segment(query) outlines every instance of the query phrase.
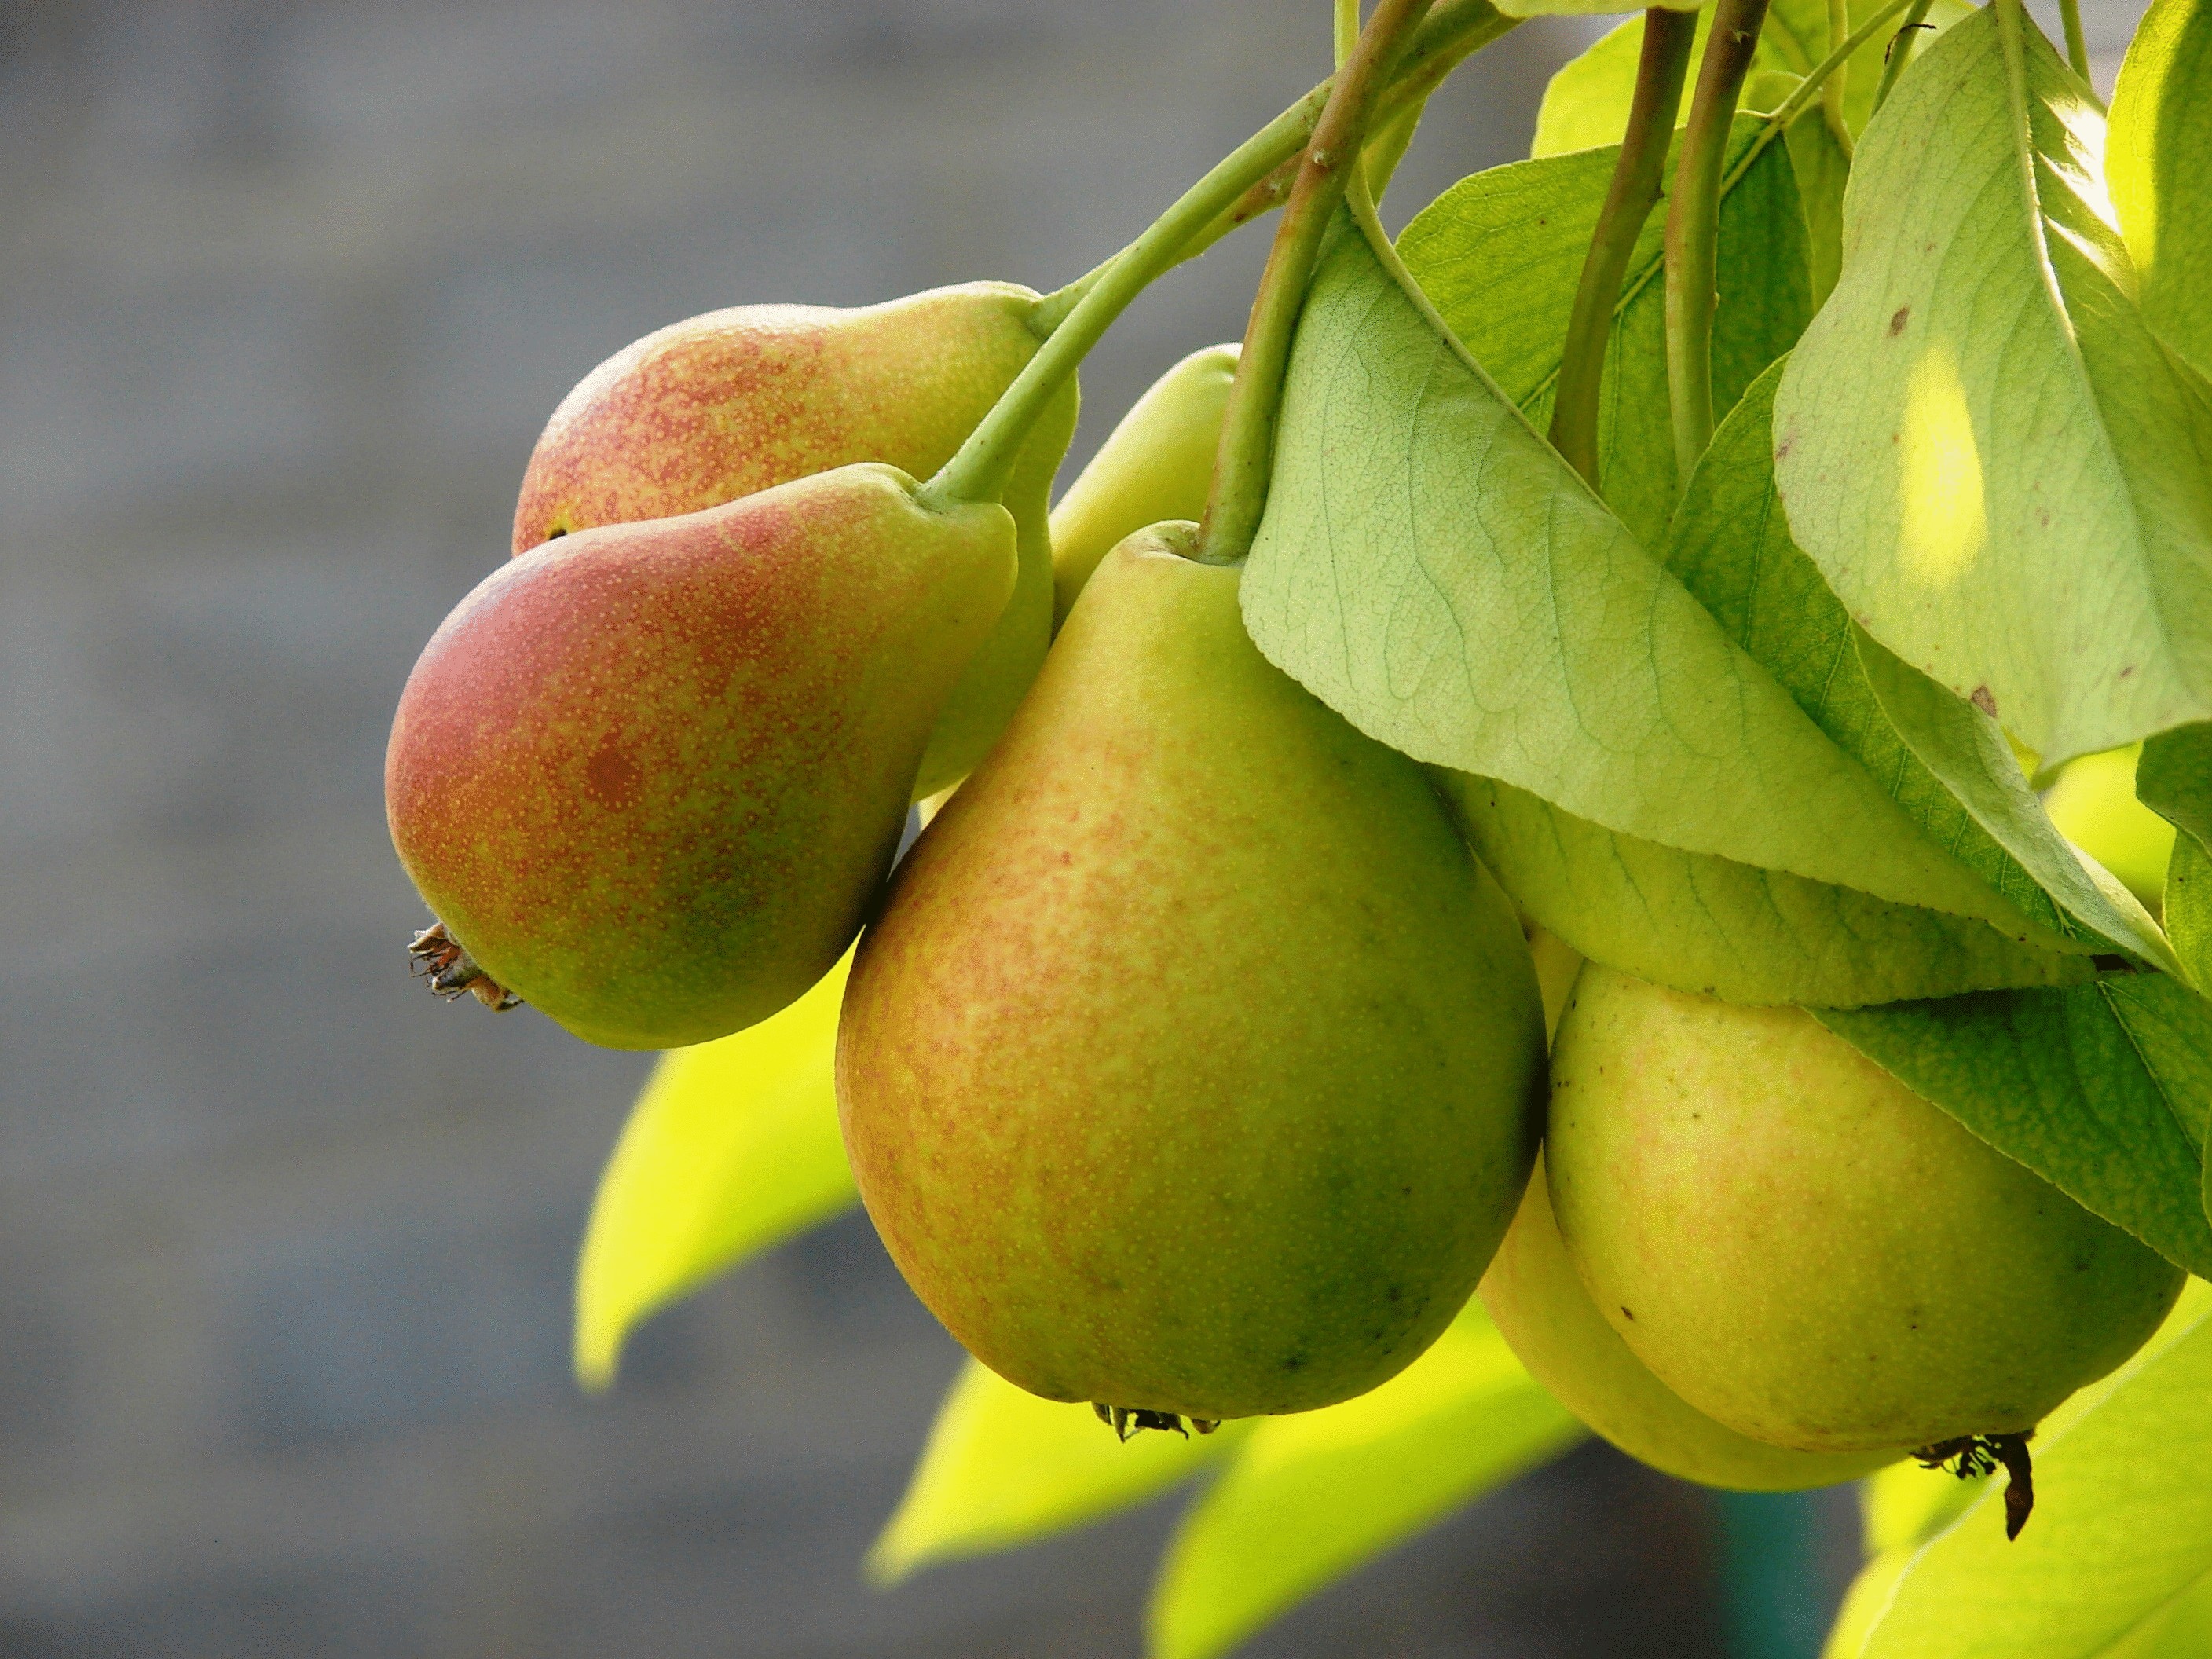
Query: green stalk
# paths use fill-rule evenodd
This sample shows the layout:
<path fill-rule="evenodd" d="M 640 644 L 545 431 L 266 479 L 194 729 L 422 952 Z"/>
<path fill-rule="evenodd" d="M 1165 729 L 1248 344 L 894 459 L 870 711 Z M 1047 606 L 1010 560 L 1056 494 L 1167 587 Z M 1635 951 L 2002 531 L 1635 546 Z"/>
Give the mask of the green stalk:
<path fill-rule="evenodd" d="M 1504 16 L 1486 0 L 1437 0 L 1398 61 L 1389 85 L 1378 103 L 1374 122 L 1376 135 L 1370 153 L 1389 144 L 1392 123 L 1418 111 L 1441 82 L 1468 57 L 1519 25 L 1520 19 Z M 1237 154 L 1249 155 L 1255 169 L 1236 200 L 1191 238 L 1182 252 L 1181 261 L 1196 258 L 1228 234 L 1281 205 L 1295 180 L 1300 157 L 1332 90 L 1334 78 L 1320 82 L 1260 131 Z M 1119 252 L 1074 282 L 1042 300 L 1030 319 L 1039 337 L 1048 337 L 1121 256 Z"/>
<path fill-rule="evenodd" d="M 1767 9 L 1767 0 L 1717 0 L 1715 15 L 1678 161 L 1667 226 L 1665 306 L 1670 410 L 1680 479 L 1685 483 L 1711 441 L 1715 422 L 1711 389 L 1711 337 L 1716 300 L 1717 233 L 1722 179 L 1731 123 Z"/>
<path fill-rule="evenodd" d="M 1912 0 L 1912 3 L 1887 53 L 1884 68 L 1875 94 L 1873 110 L 1879 112 L 1913 53 L 1916 34 L 1923 26 L 1933 0 Z"/>
<path fill-rule="evenodd" d="M 2059 0 L 2060 10 L 2069 64 L 2085 85 L 2092 84 L 2091 64 L 2080 11 L 2079 0 Z"/>
<path fill-rule="evenodd" d="M 1847 160 L 1851 157 L 1854 147 L 1844 111 L 1844 100 L 1848 79 L 1848 58 L 1839 64 L 1823 84 L 1822 95 L 1825 118 L 1832 134 Z M 1827 0 L 1828 45 L 1831 56 L 1851 35 L 1847 0 Z"/>
<path fill-rule="evenodd" d="M 1258 289 L 1229 397 L 1210 498 L 1194 557 L 1206 563 L 1232 564 L 1248 553 L 1264 508 L 1272 465 L 1275 422 L 1296 324 L 1328 222 L 1343 200 L 1350 176 L 1363 173 L 1365 135 L 1382 85 L 1408 38 L 1430 8 L 1431 0 L 1380 0 L 1340 72 L 1306 149 Z"/>
<path fill-rule="evenodd" d="M 1597 447 L 1598 406 L 1604 359 L 1621 284 L 1638 237 L 1662 191 L 1663 173 L 1693 42 L 1697 14 L 1655 8 L 1646 12 L 1637 82 L 1615 170 L 1583 264 L 1563 348 L 1550 431 L 1551 441 L 1595 489 L 1600 489 Z"/>

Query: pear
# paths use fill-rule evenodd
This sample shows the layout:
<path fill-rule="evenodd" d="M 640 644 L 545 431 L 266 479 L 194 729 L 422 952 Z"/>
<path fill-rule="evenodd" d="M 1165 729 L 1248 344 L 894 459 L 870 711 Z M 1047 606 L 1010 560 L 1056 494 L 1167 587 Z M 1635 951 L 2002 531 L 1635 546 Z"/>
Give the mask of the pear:
<path fill-rule="evenodd" d="M 1591 963 L 1578 977 L 1557 1031 L 1547 1150 L 1549 1194 L 1568 1253 L 1605 1321 L 1656 1376 L 1691 1407 L 1742 1436 L 1809 1452 L 1904 1451 L 1978 1437 L 2022 1436 L 2070 1393 L 2118 1366 L 2154 1332 L 2181 1288 L 2181 1271 L 1986 1144 L 1797 1008 L 1747 1006 L 1659 988 Z"/>
<path fill-rule="evenodd" d="M 926 478 L 948 460 L 1042 343 L 1032 323 L 1038 295 L 1013 284 L 975 282 L 856 309 L 762 304 L 718 311 L 666 327 L 628 346 L 586 376 L 556 408 L 528 463 L 516 511 L 512 546 L 517 556 L 585 528 L 692 513 L 806 476 L 860 461 L 880 461 Z M 996 736 L 1040 665 L 1051 633 L 1053 584 L 1046 498 L 1076 422 L 1077 392 L 1072 380 L 1025 440 L 1003 498 L 1016 523 L 1021 561 L 1014 595 L 945 707 L 916 781 L 917 798 L 936 793 L 967 772 Z"/>
<path fill-rule="evenodd" d="M 1540 1002 L 1528 952 L 1509 901 L 1468 853 L 1419 767 L 1362 735 L 1265 660 L 1243 631 L 1237 569 L 1188 561 L 1194 525 L 1140 532 L 1101 562 L 1007 734 L 910 849 L 854 959 L 840 1027 L 836 1083 L 846 1142 L 861 1194 L 890 1251 L 920 1297 L 977 1358 L 1030 1392 L 1138 1416 L 1209 1420 L 1319 1407 L 1370 1389 L 1412 1362 L 1462 1307 L 1507 1225 L 1534 1157 L 1545 1075 Z"/>
<path fill-rule="evenodd" d="M 582 531 L 497 570 L 462 601 L 427 645 L 403 692 L 386 757 L 387 814 L 401 860 L 443 925 L 434 943 L 454 953 L 441 975 L 455 990 L 476 975 L 537 1006 L 579 1036 L 615 1048 L 670 1048 L 716 1038 L 769 1016 L 801 994 L 837 962 L 881 890 L 930 732 L 973 652 L 1000 616 L 1016 578 L 1014 523 L 997 504 L 929 507 L 902 471 L 866 463 L 812 476 L 701 512 Z"/>
<path fill-rule="evenodd" d="M 1533 1376 L 1595 1432 L 1630 1455 L 1668 1474 L 1710 1486 L 1741 1491 L 1789 1491 L 1827 1485 L 1860 1477 L 1895 1458 L 1890 1452 L 1826 1453 L 1787 1449 L 1740 1435 L 1692 1408 L 1656 1378 L 1601 1316 L 1575 1271 L 1555 1224 L 1540 1155 L 1518 1212 L 1480 1285 L 1480 1293 L 1495 1324 Z"/>
<path fill-rule="evenodd" d="M 1206 506 L 1227 400 L 1239 353 L 1237 343 L 1203 348 L 1181 360 L 1154 382 L 1124 416 L 1051 513 L 1054 629 L 1060 627 L 1098 563 L 1113 547 L 1137 531 L 1164 521 L 1200 520 Z"/>

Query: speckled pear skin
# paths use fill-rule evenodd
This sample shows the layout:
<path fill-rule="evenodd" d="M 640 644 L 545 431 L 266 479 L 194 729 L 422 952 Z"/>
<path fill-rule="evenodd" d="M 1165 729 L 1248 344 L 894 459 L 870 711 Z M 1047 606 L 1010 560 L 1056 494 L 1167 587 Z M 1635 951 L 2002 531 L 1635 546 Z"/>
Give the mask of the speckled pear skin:
<path fill-rule="evenodd" d="M 1062 624 L 1100 560 L 1125 538 L 1156 522 L 1201 520 L 1207 503 L 1227 400 L 1240 349 L 1231 343 L 1204 348 L 1181 359 L 1154 382 L 1124 416 L 1053 509 L 1051 518 L 1054 628 Z"/>
<path fill-rule="evenodd" d="M 800 995 L 836 962 L 879 894 L 937 711 L 1006 603 L 1016 570 L 1015 528 L 999 505 L 926 509 L 903 472 L 871 463 L 815 475 L 698 513 L 583 531 L 492 574 L 457 607 L 426 647 L 403 692 L 386 757 L 387 816 L 402 862 L 434 911 L 491 977 L 586 1040 L 616 1048 L 665 1048 L 713 1039 L 767 1017 Z"/>
<path fill-rule="evenodd" d="M 1893 1452 L 1824 1453 L 1787 1449 L 1740 1435 L 1693 1409 L 1657 1380 L 1601 1316 L 1569 1259 L 1552 1213 L 1541 1157 L 1517 1213 L 1481 1282 L 1479 1292 L 1498 1329 L 1533 1376 L 1595 1431 L 1626 1454 L 1668 1474 L 1709 1486 L 1741 1491 L 1794 1491 L 1855 1480 L 1896 1459 Z"/>
<path fill-rule="evenodd" d="M 1417 766 L 1355 731 L 1261 658 L 1243 629 L 1236 572 L 1176 556 L 1194 526 L 1142 532 L 1100 564 L 1006 736 L 911 848 L 855 958 L 841 1022 L 836 1079 L 846 1142 L 864 1201 L 908 1283 L 971 1353 L 1031 1393 L 1209 1419 L 1308 1410 L 1364 1393 L 1411 1363 L 1462 1307 L 1510 1220 L 1534 1152 L 1545 1074 L 1540 1002 L 1528 950 L 1508 900 L 1469 855 Z"/>
<path fill-rule="evenodd" d="M 2180 1270 L 1985 1144 L 1797 1008 L 1745 1006 L 1656 987 L 1592 963 L 1579 975 L 1557 1032 L 1546 1158 L 1550 1197 L 1569 1255 L 1607 1323 L 1674 1395 L 1740 1435 L 1807 1451 L 1909 1450 L 1959 1437 L 2027 1431 L 2070 1394 L 2123 1363 L 2157 1328 L 2184 1281 Z"/>
<path fill-rule="evenodd" d="M 557 536 L 594 526 L 692 513 L 817 472 L 861 461 L 881 461 L 926 479 L 950 459 L 1042 343 L 1030 322 L 1038 295 L 1016 284 L 979 283 L 933 290 L 860 309 L 763 304 L 721 310 L 676 324 L 636 341 L 589 374 L 556 409 L 527 465 L 514 522 L 513 550 L 520 556 Z M 1042 662 L 1051 628 L 1052 574 L 1047 503 L 1051 483 L 1074 429 L 1078 397 L 1072 380 L 1024 441 L 1003 500 L 1017 525 L 1021 563 L 1014 596 L 945 708 L 917 780 L 917 799 L 940 790 L 967 772 L 996 737 Z"/>

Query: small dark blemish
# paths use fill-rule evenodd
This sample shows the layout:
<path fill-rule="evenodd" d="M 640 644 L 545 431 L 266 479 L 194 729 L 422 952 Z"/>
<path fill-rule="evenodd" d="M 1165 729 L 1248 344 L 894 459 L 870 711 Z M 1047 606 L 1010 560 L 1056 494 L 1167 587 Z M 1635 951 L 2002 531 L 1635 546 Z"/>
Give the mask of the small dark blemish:
<path fill-rule="evenodd" d="M 1896 337 L 1905 331 L 1909 317 L 1909 306 L 1900 306 L 1890 319 L 1887 333 L 1892 337 Z"/>
<path fill-rule="evenodd" d="M 1630 1322 L 1634 1322 L 1635 1316 L 1632 1312 L 1626 1305 L 1623 1304 L 1620 1310 L 1623 1314 Z"/>
<path fill-rule="evenodd" d="M 1978 685 L 1968 700 L 1984 714 L 1993 719 L 1996 717 L 1997 708 L 1995 698 L 1987 684 Z"/>

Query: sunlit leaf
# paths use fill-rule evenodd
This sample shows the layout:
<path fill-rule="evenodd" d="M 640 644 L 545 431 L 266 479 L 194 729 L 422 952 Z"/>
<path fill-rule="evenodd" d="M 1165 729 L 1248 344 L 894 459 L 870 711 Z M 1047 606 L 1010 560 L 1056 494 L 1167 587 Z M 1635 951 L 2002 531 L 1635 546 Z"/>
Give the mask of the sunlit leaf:
<path fill-rule="evenodd" d="M 2145 744 L 2136 775 L 2136 789 L 2143 804 L 2154 809 L 2177 830 L 2166 878 L 2164 902 L 2167 927 L 2187 971 L 2200 990 L 2212 995 L 2212 725 L 2197 725 L 2164 733 Z"/>
<path fill-rule="evenodd" d="M 1497 9 L 1504 15 L 1522 18 L 1547 15 L 1583 15 L 1607 14 L 1638 9 L 1634 0 L 1497 0 Z M 1667 0 L 1668 9 L 1692 10 L 1704 0 Z"/>
<path fill-rule="evenodd" d="M 2135 275 L 2100 184 L 2104 124 L 2093 101 L 2030 22 L 2007 40 L 2008 6 L 1991 6 L 1927 48 L 1863 137 L 1846 204 L 1844 276 L 1791 358 L 1775 404 L 1778 473 L 1793 532 L 1855 617 L 1896 655 L 1995 715 L 2052 765 L 2212 714 L 2212 388 L 2158 343 L 2132 302 Z"/>
<path fill-rule="evenodd" d="M 840 1139 L 832 1083 L 836 1030 L 849 956 L 800 1000 L 768 1020 L 731 1036 L 664 1054 L 635 1106 L 604 1173 L 588 1224 L 578 1270 L 574 1364 L 586 1387 L 604 1387 L 612 1380 L 623 1343 L 642 1318 L 750 1255 L 841 1212 L 857 1199 Z"/>
<path fill-rule="evenodd" d="M 1121 1443 L 1089 1407 L 1041 1400 L 969 1360 L 943 1403 L 905 1495 L 868 1559 L 872 1577 L 893 1583 L 924 1565 L 1017 1546 L 1093 1521 L 1152 1497 L 1228 1453 L 1251 1426 L 1243 1421 L 1224 1424 L 1211 1437 L 1146 1431 Z"/>
<path fill-rule="evenodd" d="M 2034 1443 L 2037 1504 L 2019 1539 L 2008 1544 L 2000 1516 L 2003 1481 L 1995 1481 L 1959 1520 L 1915 1554 L 1887 1596 L 1861 1650 L 1867 1659 L 2093 1659 L 2151 1626 L 2212 1570 L 2212 1437 L 2201 1431 L 2212 1410 L 2212 1322 L 2204 1286 L 2192 1283 L 2175 1318 L 2115 1377 L 2083 1391 L 2051 1415 Z"/>
<path fill-rule="evenodd" d="M 1245 620 L 1265 653 L 1358 726 L 1416 758 L 1511 784 L 1616 832 L 1960 915 L 1989 915 L 2011 908 L 1923 834 L 1863 769 L 1838 748 L 1583 486 L 1419 298 L 1356 233 L 1333 238 L 1306 301 L 1286 382 L 1267 510 L 1242 584 Z"/>
<path fill-rule="evenodd" d="M 2212 1006 L 2166 975 L 2127 975 L 2066 991 L 2008 991 L 1851 1011 L 1817 1010 L 1816 1018 L 1980 1137 L 2045 1178 L 2080 1203 L 2196 1273 L 2212 1273 L 2212 1228 L 2203 1200 L 2204 1115 L 2212 1109 Z"/>
<path fill-rule="evenodd" d="M 1212 1659 L 1293 1604 L 1455 1507 L 1563 1450 L 1586 1431 L 1526 1373 L 1475 1302 L 1434 1346 L 1401 1375 L 1363 1397 L 1328 1409 L 1257 1422 L 1218 1480 L 1194 1502 L 1170 1545 L 1154 1593 L 1150 1620 L 1152 1659 Z"/>
<path fill-rule="evenodd" d="M 1460 182 L 1414 218 L 1398 241 L 1401 253 L 1444 320 L 1504 393 L 1540 428 L 1548 425 L 1565 331 L 1584 257 L 1607 192 L 1617 151 L 1611 148 L 1493 168 Z M 1716 408 L 1727 410 L 1761 370 L 1790 348 L 1813 313 L 1806 230 L 1787 151 L 1756 119 L 1741 118 L 1733 134 L 1721 216 L 1713 366 Z M 1600 392 L 1598 448 L 1601 488 L 1607 503 L 1646 549 L 1658 549 L 1679 489 L 1668 410 L 1664 337 L 1663 212 L 1648 219 L 1623 281 Z"/>
<path fill-rule="evenodd" d="M 1860 1483 L 1864 1545 L 1869 1557 L 1917 1547 L 1944 1528 L 1978 1498 L 1990 1476 L 1961 1479 L 1948 1470 L 1929 1470 L 1910 1460 L 1897 1462 L 1867 1477 Z"/>
<path fill-rule="evenodd" d="M 2119 73 L 2112 108 L 2106 169 L 2118 218 L 2140 279 L 2139 301 L 2152 327 L 2203 374 L 2212 375 L 2212 4 L 2206 0 L 2154 0 L 2139 26 Z"/>

